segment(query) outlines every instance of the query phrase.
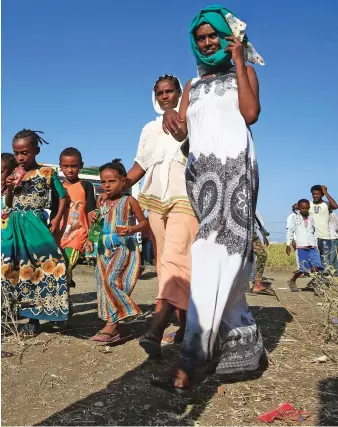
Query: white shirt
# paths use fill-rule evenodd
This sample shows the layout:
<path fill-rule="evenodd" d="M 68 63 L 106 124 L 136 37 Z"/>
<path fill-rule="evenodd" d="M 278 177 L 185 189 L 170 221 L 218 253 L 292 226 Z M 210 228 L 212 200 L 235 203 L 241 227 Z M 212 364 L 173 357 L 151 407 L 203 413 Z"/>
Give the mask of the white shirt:
<path fill-rule="evenodd" d="M 310 201 L 310 214 L 313 216 L 315 224 L 317 237 L 321 239 L 331 239 L 329 225 L 329 218 L 330 214 L 329 209 L 329 204 L 323 201 L 322 203 L 316 204 Z"/>
<path fill-rule="evenodd" d="M 338 239 L 338 218 L 336 214 L 335 213 L 331 213 L 329 219 L 329 226 L 331 239 L 335 240 Z"/>
<path fill-rule="evenodd" d="M 290 219 L 289 226 L 287 230 L 287 244 L 289 247 L 294 239 L 297 247 L 317 247 L 317 240 L 315 230 L 315 223 L 313 218 L 311 215 L 308 217 L 307 224 L 306 222 L 301 214 L 293 214 Z"/>
<path fill-rule="evenodd" d="M 292 224 L 292 218 L 297 215 L 297 214 L 293 212 L 293 213 L 288 216 L 287 219 L 287 223 L 286 228 L 289 229 L 291 224 Z"/>

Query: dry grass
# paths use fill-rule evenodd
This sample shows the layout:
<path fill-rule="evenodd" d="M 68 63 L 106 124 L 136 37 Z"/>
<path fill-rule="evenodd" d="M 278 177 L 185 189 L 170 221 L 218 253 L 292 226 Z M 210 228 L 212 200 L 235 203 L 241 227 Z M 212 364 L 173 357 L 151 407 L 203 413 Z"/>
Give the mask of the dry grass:
<path fill-rule="evenodd" d="M 203 377 L 191 395 L 184 397 L 169 394 L 150 385 L 149 380 L 153 374 L 161 372 L 173 364 L 179 348 L 167 346 L 162 360 L 148 360 L 136 339 L 148 329 L 149 324 L 141 323 L 121 326 L 135 338 L 125 344 L 114 347 L 100 347 L 87 339 L 100 327 L 95 310 L 90 308 L 93 302 L 91 295 L 94 291 L 93 270 L 86 266 L 80 266 L 75 273 L 78 286 L 73 294 L 75 311 L 72 329 L 62 334 L 44 333 L 24 344 L 24 351 L 15 343 L 6 345 L 15 356 L 3 360 L 2 381 L 2 425 L 172 425 L 203 426 L 214 425 L 263 425 L 257 418 L 259 414 L 272 410 L 283 402 L 288 402 L 299 408 L 313 414 L 301 423 L 274 421 L 273 426 L 290 425 L 338 425 L 338 420 L 336 344 L 325 341 L 323 333 L 327 316 L 323 309 L 325 301 L 315 296 L 312 292 L 292 293 L 281 289 L 289 274 L 273 273 L 272 277 L 277 298 L 256 295 L 248 297 L 254 316 L 262 331 L 269 360 L 269 367 L 259 378 L 238 382 L 212 375 Z M 133 295 L 147 312 L 157 293 L 157 280 L 140 280 Z"/>
<path fill-rule="evenodd" d="M 328 341 L 331 341 L 338 344 L 338 277 L 334 276 L 335 271 L 331 271 L 329 276 L 324 276 L 320 275 L 314 276 L 314 281 L 313 281 L 316 293 L 322 300 L 321 306 L 324 312 L 325 317 L 326 321 L 325 329 L 323 333 L 323 337 Z"/>
<path fill-rule="evenodd" d="M 7 336 L 11 336 L 19 343 L 21 342 L 18 326 L 17 309 L 10 301 L 7 293 L 2 286 L 1 291 L 1 332 L 4 338 Z"/>
<path fill-rule="evenodd" d="M 266 267 L 272 271 L 294 271 L 297 267 L 295 252 L 294 252 L 289 256 L 287 256 L 286 251 L 286 244 L 271 244 L 267 249 L 267 255 L 268 255 Z"/>

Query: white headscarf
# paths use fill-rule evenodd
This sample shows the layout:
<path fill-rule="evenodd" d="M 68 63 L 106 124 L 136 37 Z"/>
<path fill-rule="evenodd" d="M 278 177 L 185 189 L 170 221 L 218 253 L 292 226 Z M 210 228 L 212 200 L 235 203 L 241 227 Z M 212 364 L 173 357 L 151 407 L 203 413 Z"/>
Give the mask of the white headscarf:
<path fill-rule="evenodd" d="M 164 114 L 164 112 L 161 108 L 156 98 L 154 89 L 153 87 L 152 94 L 152 101 L 154 109 L 157 114 L 162 115 Z M 167 77 L 165 76 L 175 77 L 179 82 L 179 83 L 181 90 L 181 94 L 179 98 L 178 104 L 175 110 L 178 111 L 182 97 L 183 92 L 183 88 L 181 83 L 179 79 L 176 76 L 172 75 L 164 75 L 159 77 Z M 163 80 L 164 82 L 164 79 Z"/>

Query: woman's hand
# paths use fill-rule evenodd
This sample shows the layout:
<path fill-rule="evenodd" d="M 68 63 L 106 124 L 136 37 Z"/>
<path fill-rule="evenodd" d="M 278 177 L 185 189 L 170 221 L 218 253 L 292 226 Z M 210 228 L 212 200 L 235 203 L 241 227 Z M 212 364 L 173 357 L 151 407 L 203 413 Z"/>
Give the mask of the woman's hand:
<path fill-rule="evenodd" d="M 169 133 L 173 135 L 177 135 L 181 129 L 183 124 L 184 124 L 184 121 L 180 116 L 175 110 L 168 110 L 163 114 L 163 118 L 162 127 L 164 132 L 168 135 L 169 135 Z"/>
<path fill-rule="evenodd" d="M 103 193 L 99 195 L 97 202 L 97 206 L 98 208 L 102 205 L 104 204 L 108 197 L 107 196 L 105 193 Z"/>
<path fill-rule="evenodd" d="M 231 52 L 232 56 L 232 59 L 236 67 L 245 65 L 243 44 L 239 41 L 239 39 L 234 36 L 230 36 L 225 38 L 225 39 L 229 41 L 229 45 L 228 46 L 225 50 L 225 52 Z"/>

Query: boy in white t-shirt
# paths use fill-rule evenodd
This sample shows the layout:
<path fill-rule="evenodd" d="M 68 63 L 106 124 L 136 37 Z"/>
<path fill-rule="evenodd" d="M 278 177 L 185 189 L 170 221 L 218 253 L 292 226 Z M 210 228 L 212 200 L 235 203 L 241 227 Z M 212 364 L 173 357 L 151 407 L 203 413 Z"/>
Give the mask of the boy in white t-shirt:
<path fill-rule="evenodd" d="M 338 208 L 336 201 L 328 194 L 327 187 L 323 185 L 314 185 L 311 189 L 313 200 L 310 204 L 310 213 L 314 220 L 316 229 L 316 233 L 318 240 L 318 247 L 324 268 L 331 265 L 331 260 L 330 260 L 332 248 L 332 241 L 329 224 L 330 212 Z M 328 202 L 323 200 L 324 194 L 328 200 Z"/>

